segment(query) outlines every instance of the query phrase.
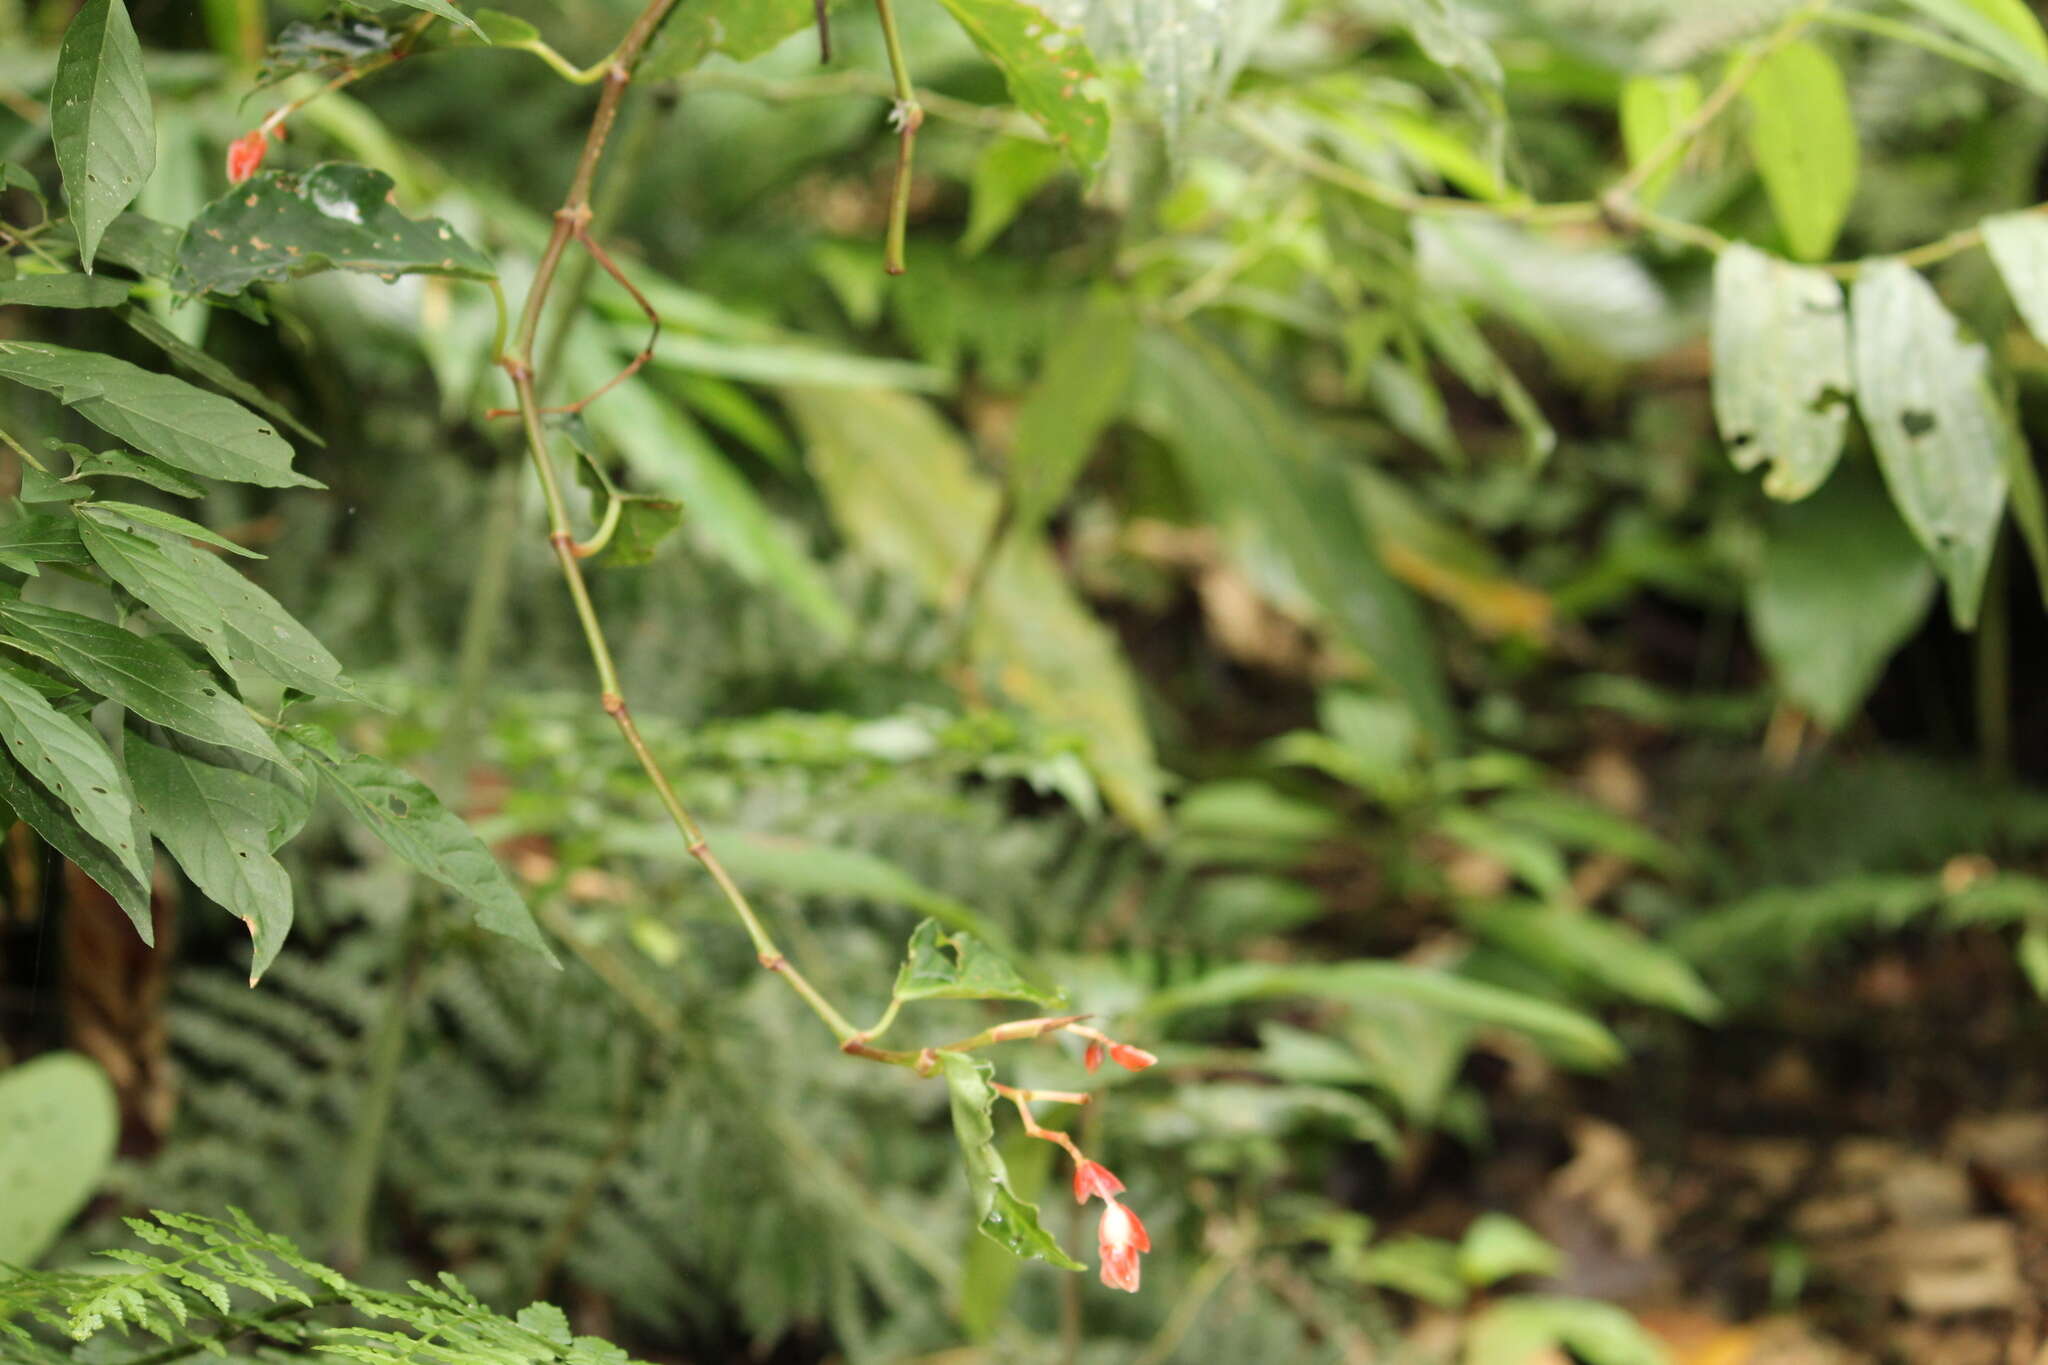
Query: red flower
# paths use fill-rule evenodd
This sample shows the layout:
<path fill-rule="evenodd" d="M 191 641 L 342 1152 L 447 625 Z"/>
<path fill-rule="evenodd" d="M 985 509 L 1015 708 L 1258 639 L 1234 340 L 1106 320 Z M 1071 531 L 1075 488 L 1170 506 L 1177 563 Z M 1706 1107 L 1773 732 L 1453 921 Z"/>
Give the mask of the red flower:
<path fill-rule="evenodd" d="M 1106 1207 L 1099 1227 L 1099 1247 L 1101 1255 L 1101 1278 L 1104 1285 L 1136 1293 L 1140 1284 L 1139 1254 L 1150 1250 L 1149 1238 L 1137 1216 L 1112 1198 L 1105 1197 Z"/>
<path fill-rule="evenodd" d="M 1084 1065 L 1090 1073 L 1096 1072 L 1100 1067 L 1103 1057 L 1103 1045 L 1098 1042 L 1090 1041 L 1084 1052 Z"/>
<path fill-rule="evenodd" d="M 1076 1167 L 1073 1180 L 1074 1193 L 1077 1203 L 1085 1204 L 1091 1196 L 1100 1195 L 1106 1202 L 1113 1203 L 1115 1195 L 1122 1192 L 1125 1187 L 1118 1177 L 1106 1167 L 1092 1160 L 1081 1160 Z"/>
<path fill-rule="evenodd" d="M 226 164 L 227 174 L 231 183 L 239 184 L 255 173 L 262 163 L 267 151 L 268 142 L 263 130 L 257 129 L 231 143 L 227 151 Z"/>
<path fill-rule="evenodd" d="M 1126 1044 L 1113 1044 L 1109 1050 L 1110 1057 L 1120 1065 L 1129 1070 L 1136 1071 L 1142 1070 L 1156 1064 L 1157 1060 L 1156 1056 L 1146 1051 Z"/>

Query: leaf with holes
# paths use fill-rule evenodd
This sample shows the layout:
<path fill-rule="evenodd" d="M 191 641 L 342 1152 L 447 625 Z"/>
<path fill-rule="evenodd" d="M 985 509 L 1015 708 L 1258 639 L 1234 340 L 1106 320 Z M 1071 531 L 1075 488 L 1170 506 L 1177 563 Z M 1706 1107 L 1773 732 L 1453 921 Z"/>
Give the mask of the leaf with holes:
<path fill-rule="evenodd" d="M 0 304 L 71 309 L 89 309 L 113 307 L 125 301 L 132 286 L 130 282 L 118 279 L 77 274 L 54 274 L 23 277 L 0 283 Z"/>
<path fill-rule="evenodd" d="M 1009 962 L 967 932 L 947 934 L 936 920 L 927 918 L 914 929 L 892 995 L 901 1000 L 948 999 L 997 999 L 1025 1001 L 1053 1011 L 1067 1004 L 1064 994 L 1040 989 L 1026 980 Z"/>
<path fill-rule="evenodd" d="M 289 795 L 253 774 L 211 764 L 131 737 L 123 754 L 140 809 L 151 831 L 202 893 L 244 922 L 252 937 L 250 984 L 254 986 L 280 950 L 293 920 L 292 887 L 289 875 L 272 855 L 271 832 Z"/>
<path fill-rule="evenodd" d="M 132 837 L 134 813 L 110 752 L 86 722 L 56 710 L 39 689 L 8 671 L 0 671 L 0 735 L 8 754 L 68 808 L 86 834 L 108 847 L 139 881 L 147 878 L 147 866 Z"/>
<path fill-rule="evenodd" d="M 222 560 L 179 539 L 151 534 L 138 527 L 125 510 L 117 511 L 104 504 L 88 504 L 77 508 L 80 534 L 93 558 L 115 581 L 195 641 L 244 686 L 252 669 L 308 694 L 344 700 L 362 700 L 331 653 L 266 592 Z"/>
<path fill-rule="evenodd" d="M 1946 581 L 1953 618 L 1965 629 L 1974 624 L 2006 500 L 2009 472 L 2020 439 L 2009 414 L 1990 386 L 1985 348 L 1965 335 L 1926 280 L 1908 265 L 1887 260 L 1866 266 L 1853 288 L 1852 311 L 1858 403 L 1895 505 Z"/>
<path fill-rule="evenodd" d="M 214 679 L 191 664 L 166 640 L 142 636 L 88 616 L 20 600 L 0 600 L 0 617 L 35 651 L 70 673 L 86 687 L 173 731 L 279 763 L 283 757 L 248 711 Z"/>
<path fill-rule="evenodd" d="M 1764 60 L 1742 94 L 1751 114 L 1747 139 L 1791 255 L 1808 261 L 1823 258 L 1831 251 L 1854 195 L 1861 152 L 1844 79 L 1833 58 L 1822 47 L 1802 41 L 1784 44 Z"/>
<path fill-rule="evenodd" d="M 1013 102 L 1043 127 L 1053 143 L 1061 148 L 1086 171 L 1100 163 L 1108 149 L 1109 113 L 1096 64 L 1079 31 L 1059 25 L 1039 9 L 1020 0 L 940 0 L 987 59 L 1002 72 Z"/>
<path fill-rule="evenodd" d="M 1808 496 L 1826 480 L 1840 457 L 1847 432 L 1852 385 L 1849 322 L 1840 285 L 1819 269 L 1790 265 L 1738 242 L 1721 253 L 1714 274 L 1712 397 L 1717 424 L 1736 468 L 1749 470 L 1769 464 L 1763 486 L 1769 496 L 1790 501 Z"/>
<path fill-rule="evenodd" d="M 302 173 L 271 171 L 256 175 L 205 207 L 187 228 L 171 283 L 181 292 L 237 294 L 256 281 L 279 282 L 337 268 L 389 276 L 416 273 L 444 274 L 474 279 L 496 278 L 492 262 L 439 218 L 409 219 L 393 205 L 391 177 L 371 168 L 347 163 L 324 163 Z"/>
<path fill-rule="evenodd" d="M 995 1145 L 991 1111 L 996 1096 L 991 1084 L 994 1070 L 990 1062 L 959 1053 L 938 1053 L 941 1071 L 948 1086 L 955 1133 L 964 1157 L 981 1231 L 1020 1258 L 1039 1259 L 1063 1269 L 1082 1271 L 1086 1267 L 1065 1253 L 1056 1240 L 1039 1224 L 1037 1207 L 1016 1195 L 1006 1166 Z"/>
<path fill-rule="evenodd" d="M 110 356 L 38 342 L 0 340 L 0 377 L 48 392 L 111 435 L 179 469 L 201 476 L 273 487 L 322 486 L 291 469 L 292 450 L 270 425 L 233 401 L 167 375 L 150 372 Z"/>
<path fill-rule="evenodd" d="M 87 0 L 65 32 L 51 94 L 51 134 L 84 264 L 90 272 L 101 237 L 110 222 L 137 196 L 155 168 L 157 148 L 156 132 L 140 46 L 122 0 Z"/>
<path fill-rule="evenodd" d="M 399 768 L 367 755 L 347 753 L 327 731 L 303 723 L 289 728 L 292 753 L 301 771 L 318 778 L 364 826 L 406 863 L 472 902 L 479 926 L 504 935 L 556 963 L 526 906 L 488 846 L 424 784 Z"/>

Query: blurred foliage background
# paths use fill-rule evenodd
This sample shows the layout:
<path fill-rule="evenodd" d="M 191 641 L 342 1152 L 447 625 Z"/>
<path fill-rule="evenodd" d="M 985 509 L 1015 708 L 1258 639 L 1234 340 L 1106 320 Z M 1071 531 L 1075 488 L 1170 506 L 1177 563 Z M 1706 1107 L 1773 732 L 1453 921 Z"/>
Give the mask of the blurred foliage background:
<path fill-rule="evenodd" d="M 312 708 L 356 746 L 425 776 L 497 848 L 567 965 L 560 974 L 449 916 L 442 892 L 324 813 L 282 855 L 298 893 L 293 937 L 259 989 L 247 987 L 240 927 L 164 870 L 152 955 L 93 886 L 14 829 L 0 947 L 0 1037 L 16 1062 L 65 1046 L 99 1061 L 119 1092 L 120 1154 L 54 1243 L 0 1255 L 72 1265 L 144 1208 L 248 1215 L 373 1285 L 450 1270 L 500 1309 L 538 1297 L 647 1360 L 1140 1362 L 2029 1360 L 2040 1347 L 2048 1261 L 2048 1101 L 2036 1062 L 2048 965 L 2048 641 L 2022 474 L 1990 542 L 1976 629 L 1960 631 L 1859 430 L 1818 492 L 1787 502 L 1734 462 L 1715 420 L 1714 257 L 1688 225 L 1783 256 L 1855 259 L 1912 249 L 2038 200 L 2048 125 L 2023 5 L 1535 0 L 1049 0 L 1050 15 L 1084 27 L 1116 116 L 1104 162 L 1078 175 L 938 4 L 903 4 L 904 38 L 924 101 L 906 274 L 881 270 L 895 140 L 881 38 L 865 5 L 835 5 L 830 65 L 809 34 L 634 84 L 597 197 L 597 231 L 663 318 L 650 365 L 555 433 L 684 517 L 644 565 L 592 563 L 641 723 L 795 958 L 858 1019 L 878 1014 L 913 923 L 977 924 L 1162 1062 L 1058 1118 L 1125 1179 L 1155 1245 L 1137 1298 L 1008 1255 L 975 1233 L 940 1091 L 845 1059 L 752 956 L 600 711 L 511 425 L 486 289 L 456 278 L 330 273 L 269 290 L 267 319 L 154 294 L 146 306 L 325 438 L 298 456 L 325 491 L 214 487 L 195 516 L 269 557 L 253 569 L 386 709 Z M 510 286 L 530 275 L 593 103 L 529 53 L 438 39 L 391 69 L 305 106 L 269 166 L 364 161 L 493 257 Z M 223 149 L 315 76 L 260 71 L 272 43 L 334 26 L 294 0 L 133 0 L 156 108 L 159 162 L 135 209 L 179 225 L 224 191 Z M 1848 165 L 1773 166 L 1811 91 L 1736 101 L 1642 184 L 1637 216 L 1599 201 L 1704 89 L 1808 20 L 1853 118 Z M 1928 264 L 1943 301 L 1987 345 L 1997 409 L 2029 434 L 2047 420 L 2048 357 L 1989 255 L 1961 248 Z M 56 182 L 45 113 L 68 0 L 0 0 L 0 157 Z M 556 402 L 597 387 L 643 344 L 646 323 L 625 291 L 579 267 L 542 336 Z M 638 8 L 621 0 L 505 1 L 574 64 L 599 59 Z M 1048 1147 L 998 1125 L 1012 1172 L 1071 1251 L 1089 1242 Z M 151 360 L 103 316 L 3 308 L 0 330 Z M 1003 1059 L 1023 1085 L 1082 1085 L 1079 1049 L 1042 1044 Z M 83 440 L 54 403 L 3 392 L 0 423 Z M 920 1006 L 932 1038 L 984 1027 L 984 1006 Z"/>

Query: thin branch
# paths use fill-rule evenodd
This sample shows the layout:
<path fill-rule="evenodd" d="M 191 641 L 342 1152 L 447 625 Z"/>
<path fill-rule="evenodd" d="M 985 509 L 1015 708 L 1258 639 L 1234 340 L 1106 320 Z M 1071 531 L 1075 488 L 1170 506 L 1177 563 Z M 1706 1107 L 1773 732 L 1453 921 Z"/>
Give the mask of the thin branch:
<path fill-rule="evenodd" d="M 901 41 L 892 0 L 875 0 L 892 76 L 895 102 L 891 112 L 891 122 L 898 134 L 898 157 L 892 189 L 885 255 L 885 271 L 894 276 L 905 272 L 904 254 L 916 137 L 925 116 L 910 76 Z"/>

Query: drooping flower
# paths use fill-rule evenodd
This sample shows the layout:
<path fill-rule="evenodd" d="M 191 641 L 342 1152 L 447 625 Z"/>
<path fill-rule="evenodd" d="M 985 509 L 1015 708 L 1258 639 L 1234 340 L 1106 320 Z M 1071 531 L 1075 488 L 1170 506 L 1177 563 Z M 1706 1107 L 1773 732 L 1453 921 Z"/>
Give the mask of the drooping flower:
<path fill-rule="evenodd" d="M 268 140 L 263 130 L 259 128 L 234 141 L 228 148 L 226 160 L 227 175 L 231 183 L 238 184 L 252 176 L 261 165 L 267 152 Z"/>
<path fill-rule="evenodd" d="M 1090 1160 L 1082 1160 L 1077 1164 L 1073 1179 L 1074 1193 L 1077 1203 L 1085 1204 L 1090 1197 L 1100 1195 L 1106 1202 L 1114 1203 L 1114 1196 L 1124 1190 L 1124 1185 L 1116 1175 L 1100 1163 Z"/>
<path fill-rule="evenodd" d="M 1109 1049 L 1109 1056 L 1120 1065 L 1131 1071 L 1139 1071 L 1156 1064 L 1158 1059 L 1154 1054 L 1127 1044 L 1113 1044 Z"/>
<path fill-rule="evenodd" d="M 1090 1041 L 1084 1051 L 1084 1064 L 1087 1071 L 1093 1073 L 1097 1071 L 1101 1065 L 1104 1053 L 1103 1045 L 1099 1042 Z"/>
<path fill-rule="evenodd" d="M 1105 1196 L 1106 1206 L 1099 1227 L 1099 1246 L 1101 1257 L 1101 1279 L 1106 1286 L 1136 1293 L 1140 1286 L 1140 1254 L 1150 1250 L 1149 1237 L 1137 1216 L 1113 1198 Z"/>

